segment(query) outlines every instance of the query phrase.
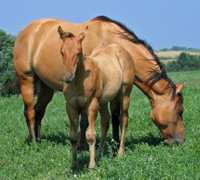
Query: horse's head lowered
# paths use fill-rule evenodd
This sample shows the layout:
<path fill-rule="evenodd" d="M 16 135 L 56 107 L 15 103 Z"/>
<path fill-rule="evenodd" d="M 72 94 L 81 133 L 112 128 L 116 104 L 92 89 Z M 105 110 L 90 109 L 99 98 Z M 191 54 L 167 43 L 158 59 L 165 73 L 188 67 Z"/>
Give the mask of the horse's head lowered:
<path fill-rule="evenodd" d="M 64 67 L 63 79 L 66 83 L 70 83 L 74 80 L 75 76 L 75 74 L 79 60 L 80 59 L 82 58 L 82 47 L 81 43 L 85 36 L 85 35 L 86 34 L 82 33 L 78 36 L 74 36 L 72 33 L 68 32 L 64 32 L 60 26 L 58 28 L 58 32 L 60 36 L 60 37 L 63 41 L 60 51 L 62 55 Z"/>
<path fill-rule="evenodd" d="M 182 104 L 183 102 L 182 90 L 185 84 L 185 81 L 184 83 L 176 85 L 176 90 L 173 99 L 171 95 L 164 95 L 161 96 L 157 95 L 156 96 L 153 94 L 154 98 L 153 96 L 152 106 L 151 117 L 153 121 L 157 126 L 165 139 L 165 143 L 168 144 L 175 142 L 179 143 L 184 142 L 185 138 L 183 124 L 182 120 L 183 106 Z M 171 94 L 172 90 L 168 92 Z"/>

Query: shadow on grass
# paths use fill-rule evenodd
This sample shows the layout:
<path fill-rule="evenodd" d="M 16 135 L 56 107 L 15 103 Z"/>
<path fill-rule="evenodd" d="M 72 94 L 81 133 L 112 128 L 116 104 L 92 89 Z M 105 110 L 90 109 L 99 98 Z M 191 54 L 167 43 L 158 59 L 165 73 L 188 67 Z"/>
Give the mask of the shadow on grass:
<path fill-rule="evenodd" d="M 49 141 L 53 144 L 59 144 L 66 145 L 68 140 L 69 142 L 70 140 L 69 136 L 61 132 L 57 132 L 59 133 L 52 135 L 54 134 L 50 135 L 42 135 L 40 141 L 41 139 L 41 143 L 44 141 Z M 25 141 L 25 143 L 30 145 L 32 142 L 29 136 L 28 136 Z"/>
<path fill-rule="evenodd" d="M 132 137 L 127 137 L 125 141 L 125 148 L 131 149 L 133 152 L 135 148 L 135 145 L 143 144 L 147 144 L 150 146 L 156 146 L 160 145 L 163 141 L 163 138 L 161 137 L 157 137 L 151 134 L 149 134 L 149 135 L 136 138 Z M 55 147 L 57 144 L 61 144 L 64 146 L 68 144 L 70 140 L 69 135 L 67 135 L 61 132 L 57 132 L 57 134 L 53 135 L 55 134 L 49 135 L 51 136 L 43 135 L 41 137 L 41 143 L 44 141 L 50 141 Z M 79 166 L 77 170 L 73 170 L 73 173 L 80 173 L 86 170 L 87 170 L 89 163 L 89 148 L 87 143 L 86 140 L 84 144 L 85 146 L 85 150 L 78 155 L 78 162 Z M 106 142 L 104 151 L 103 156 L 112 157 L 116 157 L 118 152 L 118 145 L 110 136 L 106 138 Z M 96 153 L 99 147 L 100 137 L 100 136 L 98 136 L 96 140 Z M 31 141 L 29 137 L 28 136 L 25 142 L 25 143 L 30 144 L 31 144 Z"/>
<path fill-rule="evenodd" d="M 45 132 L 45 128 L 48 129 L 51 127 L 46 126 L 41 132 L 41 135 L 40 142 L 47 141 L 51 142 L 53 144 L 59 144 L 66 145 L 68 140 L 69 141 L 70 141 L 69 134 L 68 132 L 67 134 L 62 131 L 62 129 L 56 128 L 50 132 L 48 130 L 48 133 L 42 133 L 43 132 Z M 30 145 L 32 142 L 31 138 L 29 137 L 31 136 L 27 136 L 26 140 L 25 138 L 25 143 Z M 68 123 L 65 123 L 64 127 L 66 127 L 66 129 L 70 129 L 70 127 Z"/>
<path fill-rule="evenodd" d="M 157 137 L 151 134 L 149 134 L 149 135 L 136 138 L 130 137 L 132 138 L 126 138 L 125 143 L 125 149 L 126 147 L 133 150 L 134 150 L 135 147 L 133 146 L 140 144 L 147 144 L 150 146 L 156 146 L 162 143 L 163 142 L 163 138 L 161 137 Z M 48 136 L 46 135 L 42 135 L 41 138 L 41 142 L 44 141 L 49 141 L 56 145 L 57 144 L 67 145 L 67 141 L 70 141 L 69 135 L 67 135 L 61 132 L 58 132 L 58 133 L 54 135 L 54 134 Z M 111 146 L 117 150 L 119 145 L 110 137 L 107 137 L 106 139 L 106 143 L 105 147 L 104 154 L 108 154 L 108 149 L 107 151 L 108 146 Z M 99 135 L 96 140 L 96 149 L 98 149 L 100 140 L 100 139 Z M 28 136 L 25 141 L 26 144 L 30 144 L 32 142 L 29 136 Z M 89 148 L 87 143 L 85 139 L 84 145 L 85 147 L 85 151 L 88 151 L 89 149 Z M 116 149 L 115 147 L 116 145 Z"/>
<path fill-rule="evenodd" d="M 148 136 L 142 136 L 138 138 L 134 138 L 132 137 L 126 141 L 127 146 L 130 146 L 130 149 L 133 143 L 133 145 L 137 144 L 141 144 L 146 143 L 150 146 L 156 146 L 160 144 L 161 144 L 161 141 L 162 143 L 164 139 L 161 137 L 157 137 L 151 134 L 146 135 Z"/>
<path fill-rule="evenodd" d="M 161 137 L 157 137 L 151 134 L 150 134 L 146 136 L 142 136 L 137 138 L 129 137 L 131 138 L 126 138 L 125 141 L 125 149 L 127 148 L 133 150 L 134 152 L 135 145 L 144 144 L 148 144 L 150 146 L 156 146 L 160 145 L 163 141 L 164 139 Z M 110 151 L 109 146 L 111 145 L 113 151 L 117 151 L 112 153 L 117 156 L 118 150 L 119 145 L 115 142 L 114 141 L 111 137 L 108 137 L 106 140 L 107 143 L 106 144 L 104 152 L 104 156 L 109 156 Z"/>

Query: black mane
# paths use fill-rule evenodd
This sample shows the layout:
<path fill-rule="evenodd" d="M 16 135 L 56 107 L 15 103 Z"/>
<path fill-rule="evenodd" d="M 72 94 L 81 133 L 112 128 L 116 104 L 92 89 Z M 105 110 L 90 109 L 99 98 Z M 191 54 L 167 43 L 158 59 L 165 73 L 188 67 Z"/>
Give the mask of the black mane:
<path fill-rule="evenodd" d="M 164 79 L 168 81 L 169 82 L 169 86 L 166 86 L 166 88 L 170 88 L 173 90 L 172 97 L 173 99 L 175 96 L 176 91 L 176 87 L 175 85 L 167 75 L 166 72 L 165 68 L 164 68 L 159 59 L 155 54 L 152 47 L 144 40 L 139 39 L 135 33 L 120 22 L 113 20 L 105 16 L 99 16 L 94 19 L 94 20 L 98 20 L 102 21 L 111 22 L 116 24 L 125 31 L 123 32 L 119 32 L 122 36 L 123 38 L 136 44 L 141 44 L 145 47 L 146 47 L 153 57 L 153 59 L 147 59 L 150 60 L 155 61 L 157 64 L 158 69 L 154 69 L 149 72 L 150 77 L 148 79 L 146 83 L 150 85 L 148 86 L 151 87 L 157 82 L 161 79 Z M 157 70 L 161 70 L 161 72 L 160 72 Z"/>

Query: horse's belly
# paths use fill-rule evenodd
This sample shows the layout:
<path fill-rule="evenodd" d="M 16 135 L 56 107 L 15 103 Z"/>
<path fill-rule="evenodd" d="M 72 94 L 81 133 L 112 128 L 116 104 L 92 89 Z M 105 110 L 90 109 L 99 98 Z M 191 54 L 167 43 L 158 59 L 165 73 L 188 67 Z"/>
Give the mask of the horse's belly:
<path fill-rule="evenodd" d="M 46 85 L 53 89 L 57 91 L 62 91 L 63 89 L 63 82 L 61 81 L 46 81 L 48 82 L 42 81 L 45 82 Z"/>
<path fill-rule="evenodd" d="M 63 89 L 63 83 L 62 78 L 57 77 L 57 79 L 54 75 L 54 78 L 50 79 L 51 78 L 43 78 L 45 77 L 40 78 L 42 82 L 43 82 L 48 86 L 53 89 L 58 91 L 62 91 Z"/>
<path fill-rule="evenodd" d="M 120 66 L 119 65 L 117 60 L 113 58 L 114 59 L 110 59 L 108 58 L 106 59 L 100 59 L 98 62 L 98 64 L 101 70 L 103 85 L 102 94 L 100 99 L 100 103 L 105 103 L 109 102 L 113 99 L 114 99 L 120 90 L 122 86 L 123 80 L 123 73 Z"/>
<path fill-rule="evenodd" d="M 60 67 L 56 64 L 54 62 L 53 66 L 51 63 L 44 63 L 41 65 L 39 65 L 40 63 L 35 67 L 35 71 L 37 75 L 40 79 L 43 82 L 48 86 L 53 89 L 55 90 L 62 91 L 63 89 L 63 85 L 62 74 L 63 76 L 62 66 Z"/>
<path fill-rule="evenodd" d="M 122 76 L 117 76 L 119 77 L 113 77 L 111 78 L 110 76 L 110 80 L 105 84 L 104 85 L 101 98 L 100 99 L 100 103 L 105 103 L 109 102 L 114 99 L 121 89 L 122 85 Z"/>

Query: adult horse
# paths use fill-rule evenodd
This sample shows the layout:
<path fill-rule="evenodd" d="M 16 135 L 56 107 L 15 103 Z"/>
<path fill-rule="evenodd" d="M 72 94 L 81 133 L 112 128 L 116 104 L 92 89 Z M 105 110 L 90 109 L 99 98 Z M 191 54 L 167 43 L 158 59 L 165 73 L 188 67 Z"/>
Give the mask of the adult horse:
<path fill-rule="evenodd" d="M 153 121 L 159 129 L 165 139 L 165 143 L 170 143 L 174 141 L 181 142 L 185 139 L 182 119 L 183 107 L 182 103 L 183 101 L 182 90 L 185 84 L 185 83 L 175 85 L 168 77 L 164 69 L 150 47 L 145 42 L 141 40 L 130 30 L 120 23 L 103 16 L 101 16 L 80 24 L 76 24 L 58 19 L 43 19 L 37 20 L 27 26 L 19 35 L 15 43 L 14 50 L 14 65 L 21 88 L 21 92 L 25 106 L 24 112 L 31 137 L 35 142 L 40 136 L 41 120 L 44 115 L 46 107 L 52 98 L 55 90 L 63 91 L 63 61 L 60 55 L 60 49 L 62 42 L 57 33 L 58 26 L 61 26 L 64 30 L 77 35 L 84 31 L 87 26 L 89 27 L 86 37 L 83 42 L 83 53 L 87 55 L 91 54 L 95 48 L 115 43 L 116 44 L 120 44 L 131 56 L 135 65 L 135 77 L 134 84 L 146 94 L 152 104 L 151 117 Z M 118 129 L 119 123 L 118 119 L 119 113 L 119 107 L 116 102 L 116 106 L 111 108 L 112 112 L 113 134 L 114 139 L 118 141 L 119 134 Z M 38 95 L 38 99 L 35 106 L 33 97 L 34 93 L 34 85 L 39 79 L 41 82 L 41 87 Z"/>

